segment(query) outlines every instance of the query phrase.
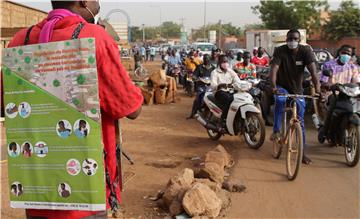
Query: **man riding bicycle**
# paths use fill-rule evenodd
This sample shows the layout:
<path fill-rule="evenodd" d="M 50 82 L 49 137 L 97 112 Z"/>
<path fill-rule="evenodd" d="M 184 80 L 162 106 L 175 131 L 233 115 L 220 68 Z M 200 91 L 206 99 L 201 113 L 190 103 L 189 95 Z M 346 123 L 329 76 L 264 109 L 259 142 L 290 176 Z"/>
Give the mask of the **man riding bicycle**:
<path fill-rule="evenodd" d="M 301 37 L 300 32 L 294 28 L 288 31 L 286 40 L 287 44 L 279 47 L 275 49 L 271 65 L 270 76 L 273 88 L 273 93 L 296 94 L 302 94 L 303 90 L 302 83 L 305 66 L 310 71 L 313 83 L 315 87 L 315 92 L 320 94 L 320 84 L 316 74 L 315 56 L 309 46 L 299 44 Z M 271 137 L 272 140 L 276 140 L 280 139 L 280 129 L 285 105 L 287 97 L 275 95 L 275 105 L 273 133 Z M 305 140 L 304 116 L 305 110 L 305 100 L 301 97 L 296 101 L 298 110 L 298 115 L 300 120 L 303 133 L 303 142 L 306 147 Z M 304 151 L 302 163 L 306 164 L 310 164 L 311 160 L 306 156 Z"/>

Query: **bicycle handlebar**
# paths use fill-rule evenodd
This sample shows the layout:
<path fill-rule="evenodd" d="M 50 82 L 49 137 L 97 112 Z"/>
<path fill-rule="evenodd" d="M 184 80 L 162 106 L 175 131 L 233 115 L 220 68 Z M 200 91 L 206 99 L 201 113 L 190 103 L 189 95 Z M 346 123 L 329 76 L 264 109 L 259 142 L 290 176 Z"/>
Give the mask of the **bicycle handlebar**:
<path fill-rule="evenodd" d="M 291 94 L 282 93 L 278 93 L 274 95 L 289 97 L 292 98 L 304 98 L 315 99 L 319 99 L 319 97 L 307 95 Z"/>

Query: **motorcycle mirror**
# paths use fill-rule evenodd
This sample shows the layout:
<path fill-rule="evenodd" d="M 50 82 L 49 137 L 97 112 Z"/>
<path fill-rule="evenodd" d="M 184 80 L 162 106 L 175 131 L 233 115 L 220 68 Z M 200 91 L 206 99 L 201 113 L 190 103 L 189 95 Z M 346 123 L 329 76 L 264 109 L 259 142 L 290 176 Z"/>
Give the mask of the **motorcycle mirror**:
<path fill-rule="evenodd" d="M 322 72 L 323 75 L 328 77 L 332 77 L 333 73 L 334 72 L 330 69 L 324 69 Z"/>

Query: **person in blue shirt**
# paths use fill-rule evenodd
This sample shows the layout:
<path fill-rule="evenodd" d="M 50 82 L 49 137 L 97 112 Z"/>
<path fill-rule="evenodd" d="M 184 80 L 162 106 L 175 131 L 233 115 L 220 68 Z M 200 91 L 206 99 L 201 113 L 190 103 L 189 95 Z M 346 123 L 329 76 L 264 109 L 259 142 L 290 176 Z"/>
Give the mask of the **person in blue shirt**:
<path fill-rule="evenodd" d="M 58 127 L 58 132 L 60 136 L 60 137 L 65 138 L 69 137 L 71 133 L 71 130 L 66 128 L 65 127 L 64 121 L 59 121 L 58 123 L 59 129 Z"/>
<path fill-rule="evenodd" d="M 79 123 L 79 128 L 75 130 L 75 133 L 77 137 L 82 138 L 86 137 L 88 134 L 88 130 L 86 126 L 86 121 L 84 120 L 80 120 Z"/>
<path fill-rule="evenodd" d="M 168 61 L 169 65 L 181 65 L 181 60 L 180 56 L 178 56 L 176 55 L 176 51 L 175 49 L 171 51 L 171 55 L 169 56 Z"/>
<path fill-rule="evenodd" d="M 17 157 L 19 154 L 17 150 L 17 144 L 15 142 L 11 142 L 9 145 L 9 156 L 12 157 Z"/>

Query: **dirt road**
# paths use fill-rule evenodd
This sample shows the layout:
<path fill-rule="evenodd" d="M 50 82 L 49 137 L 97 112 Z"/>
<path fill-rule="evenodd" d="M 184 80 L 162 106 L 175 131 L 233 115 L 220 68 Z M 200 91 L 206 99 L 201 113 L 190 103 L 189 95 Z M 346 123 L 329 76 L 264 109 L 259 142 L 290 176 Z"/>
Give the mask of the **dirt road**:
<path fill-rule="evenodd" d="M 309 123 L 307 132 L 309 148 L 309 155 L 315 162 L 310 166 L 303 166 L 297 179 L 290 183 L 285 177 L 285 161 L 283 157 L 279 160 L 271 159 L 271 145 L 268 139 L 272 129 L 267 129 L 267 139 L 262 148 L 257 151 L 249 149 L 241 138 L 226 136 L 218 142 L 211 141 L 202 127 L 196 121 L 185 119 L 190 110 L 192 102 L 190 98 L 182 96 L 181 102 L 175 104 L 144 106 L 141 116 L 136 121 L 122 120 L 122 124 L 124 132 L 124 147 L 126 151 L 135 161 L 135 165 L 130 165 L 125 161 L 125 173 L 136 173 L 125 185 L 123 196 L 123 206 L 125 218 L 163 218 L 164 214 L 156 209 L 156 205 L 145 196 L 155 195 L 157 191 L 164 188 L 169 178 L 183 168 L 192 166 L 191 157 L 204 155 L 210 149 L 220 143 L 225 146 L 235 159 L 236 163 L 231 172 L 230 180 L 239 181 L 247 187 L 246 193 L 232 193 L 232 206 L 227 213 L 227 218 L 360 218 L 360 202 L 359 176 L 360 165 L 354 168 L 348 168 L 344 163 L 344 157 L 342 148 L 331 148 L 317 144 L 315 140 L 315 133 Z M 1 177 L 2 193 L 2 218 L 23 218 L 23 211 L 8 209 L 8 186 L 4 170 Z M 169 160 L 179 165 L 173 168 L 162 168 L 159 164 Z M 2 168 L 6 167 L 6 163 L 2 164 Z"/>

